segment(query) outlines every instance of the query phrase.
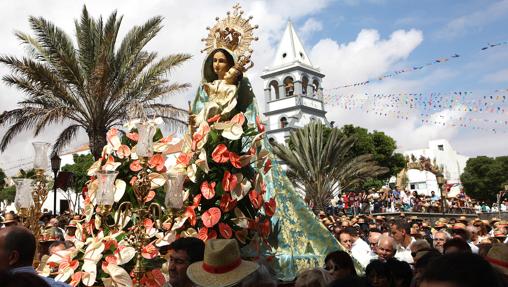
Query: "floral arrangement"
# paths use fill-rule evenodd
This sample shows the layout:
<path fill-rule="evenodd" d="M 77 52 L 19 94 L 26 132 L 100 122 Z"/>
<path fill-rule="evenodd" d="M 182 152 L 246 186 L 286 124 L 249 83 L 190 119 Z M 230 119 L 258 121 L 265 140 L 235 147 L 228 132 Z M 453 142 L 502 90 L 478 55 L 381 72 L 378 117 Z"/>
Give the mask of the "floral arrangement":
<path fill-rule="evenodd" d="M 274 197 L 264 201 L 266 189 L 262 173 L 267 173 L 271 167 L 271 162 L 268 156 L 268 151 L 262 148 L 261 141 L 264 135 L 264 128 L 258 117 L 255 125 L 247 123 L 245 115 L 228 107 L 224 109 L 205 107 L 197 118 L 197 129 L 192 136 L 188 135 L 184 137 L 182 150 L 172 170 L 177 173 L 184 173 L 188 179 L 184 186 L 185 191 L 189 193 L 187 206 L 172 228 L 180 236 L 196 236 L 204 241 L 215 238 L 236 238 L 241 245 L 247 245 L 254 239 L 257 245 L 266 241 L 271 231 L 271 218 L 275 211 L 276 205 Z M 228 101 L 227 106 L 236 105 L 236 101 Z M 207 104 L 219 106 L 211 101 Z"/>
<path fill-rule="evenodd" d="M 139 152 L 148 144 L 140 142 L 141 135 L 134 126 L 128 126 L 126 132 L 113 128 L 107 132 L 107 144 L 103 149 L 102 156 L 89 169 L 90 180 L 84 189 L 85 203 L 83 210 L 84 221 L 76 223 L 75 248 L 57 252 L 39 265 L 39 272 L 47 276 L 54 276 L 57 281 L 67 282 L 73 286 L 132 286 L 137 283 L 146 286 L 162 286 L 166 280 L 160 268 L 165 261 L 160 255 L 158 247 L 168 244 L 180 237 L 198 237 L 204 241 L 214 238 L 236 238 L 241 245 L 266 243 L 271 230 L 271 217 L 275 213 L 276 204 L 274 198 L 264 200 L 266 189 L 262 173 L 267 173 L 271 167 L 268 151 L 262 148 L 261 141 L 264 135 L 264 128 L 258 117 L 255 124 L 247 122 L 244 114 L 233 109 L 220 113 L 220 107 L 197 117 L 203 119 L 196 122 L 196 131 L 189 133 L 179 142 L 171 136 L 164 137 L 159 130 L 149 135 L 148 147 L 152 151 L 149 157 L 139 157 Z M 97 174 L 101 171 L 119 172 L 112 191 L 114 202 L 110 213 L 105 214 L 98 203 L 100 184 Z M 175 165 L 168 169 L 166 165 L 167 154 L 181 146 L 181 150 Z M 159 215 L 151 214 L 151 207 L 163 203 L 166 196 L 166 213 Z M 147 210 L 147 216 L 142 217 L 130 209 L 121 208 L 126 203 L 137 209 Z M 166 188 L 176 176 L 183 179 L 181 188 Z M 135 273 L 139 250 L 144 268 L 142 276 Z M 140 240 L 135 235 L 141 233 L 145 239 L 142 246 L 136 245 Z M 169 201 L 180 198 L 180 206 L 175 209 L 178 204 Z M 148 187 L 142 193 L 139 187 L 144 185 Z M 151 125 L 155 128 L 159 122 L 151 121 Z"/>

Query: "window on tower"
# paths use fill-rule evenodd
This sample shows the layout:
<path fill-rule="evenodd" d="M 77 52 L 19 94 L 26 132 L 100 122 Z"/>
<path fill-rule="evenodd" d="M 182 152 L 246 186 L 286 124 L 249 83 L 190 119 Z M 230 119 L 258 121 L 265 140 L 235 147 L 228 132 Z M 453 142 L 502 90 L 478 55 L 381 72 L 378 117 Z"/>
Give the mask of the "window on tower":
<path fill-rule="evenodd" d="M 279 93 L 279 85 L 277 81 L 276 80 L 272 80 L 269 85 L 270 93 L 270 100 L 276 100 L 280 98 Z"/>
<path fill-rule="evenodd" d="M 307 76 L 303 76 L 302 79 L 302 91 L 303 95 L 307 95 L 307 90 L 309 82 L 309 80 Z"/>
<path fill-rule="evenodd" d="M 285 117 L 281 117 L 280 120 L 280 128 L 284 128 L 287 127 L 288 123 L 287 118 Z"/>
<path fill-rule="evenodd" d="M 294 94 L 294 85 L 293 78 L 289 77 L 287 77 L 284 79 L 285 95 L 286 97 L 293 96 Z"/>
<path fill-rule="evenodd" d="M 318 95 L 319 91 L 319 81 L 316 79 L 314 79 L 313 82 L 312 87 L 313 85 L 313 95 L 314 97 Z"/>

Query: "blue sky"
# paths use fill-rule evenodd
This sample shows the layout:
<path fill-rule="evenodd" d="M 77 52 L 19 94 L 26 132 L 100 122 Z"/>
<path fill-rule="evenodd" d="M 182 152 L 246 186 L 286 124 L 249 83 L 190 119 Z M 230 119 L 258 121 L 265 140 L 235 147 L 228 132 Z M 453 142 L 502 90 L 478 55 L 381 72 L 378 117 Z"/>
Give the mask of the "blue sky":
<path fill-rule="evenodd" d="M 261 27 L 256 32 L 260 40 L 253 45 L 254 51 L 253 60 L 256 65 L 247 74 L 253 85 L 259 106 L 263 107 L 263 81 L 259 78 L 264 68 L 270 65 L 287 22 L 290 17 L 303 41 L 312 62 L 326 75 L 323 85 L 326 89 L 379 76 L 400 68 L 423 64 L 434 59 L 458 53 L 461 58 L 358 88 L 342 89 L 342 93 L 356 94 L 373 93 L 474 91 L 476 98 L 496 89 L 508 89 L 508 44 L 481 52 L 481 47 L 488 43 L 508 40 L 508 1 L 470 0 L 429 1 L 373 0 L 239 0 L 247 15 L 254 15 L 253 22 Z M 2 42 L 0 54 L 24 56 L 26 51 L 21 47 L 13 34 L 15 30 L 30 32 L 27 19 L 31 15 L 44 17 L 74 36 L 73 20 L 79 17 L 84 4 L 92 15 L 106 17 L 114 10 L 124 16 L 120 38 L 131 26 L 141 24 L 157 14 L 165 17 L 164 28 L 146 48 L 163 56 L 174 53 L 190 53 L 194 58 L 169 76 L 173 81 L 190 83 L 192 87 L 185 93 L 172 96 L 166 100 L 183 107 L 193 98 L 201 77 L 201 68 L 203 59 L 201 38 L 207 35 L 205 27 L 215 24 L 215 17 L 224 15 L 236 1 L 226 0 L 184 2 L 175 0 L 109 0 L 75 0 L 19 0 L 0 2 L 0 38 Z M 424 148 L 429 140 L 446 138 L 458 152 L 470 156 L 483 155 L 496 156 L 508 154 L 508 127 L 497 133 L 422 123 L 421 110 L 404 110 L 409 116 L 407 120 L 379 116 L 359 110 L 346 110 L 334 105 L 327 107 L 328 119 L 340 125 L 349 123 L 383 131 L 396 139 L 400 150 Z M 0 162 L 10 166 L 30 163 L 32 151 L 31 140 L 53 141 L 62 126 L 53 126 L 35 139 L 27 132 L 17 137 L 6 151 L 0 155 Z M 24 96 L 18 91 L 0 82 L 0 112 L 14 108 Z M 454 112 L 445 109 L 441 111 L 432 110 L 431 118 L 463 117 L 488 118 L 493 116 L 485 113 Z M 80 146 L 88 140 L 83 132 L 69 148 Z M 0 65 L 0 76 L 6 75 L 9 71 Z M 495 119 L 506 119 L 507 115 L 499 116 Z M 338 93 L 327 93 L 334 97 Z"/>

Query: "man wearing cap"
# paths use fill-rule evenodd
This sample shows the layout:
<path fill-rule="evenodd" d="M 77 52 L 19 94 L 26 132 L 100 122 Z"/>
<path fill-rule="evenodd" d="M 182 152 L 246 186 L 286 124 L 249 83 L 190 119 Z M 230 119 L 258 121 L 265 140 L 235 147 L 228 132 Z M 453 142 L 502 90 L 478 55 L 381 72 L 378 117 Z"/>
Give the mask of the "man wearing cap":
<path fill-rule="evenodd" d="M 171 243 L 168 247 L 168 267 L 169 279 L 168 284 L 164 285 L 167 287 L 189 287 L 194 286 L 191 280 L 187 276 L 187 269 L 189 265 L 195 262 L 203 260 L 204 248 L 205 244 L 202 240 L 195 238 L 189 237 L 187 238 L 180 238 Z"/>
<path fill-rule="evenodd" d="M 10 212 L 9 212 L 7 213 L 6 213 L 3 223 L 5 227 L 14 226 L 18 225 L 19 222 L 18 221 L 17 217 L 14 213 Z"/>
<path fill-rule="evenodd" d="M 199 261 L 191 264 L 187 269 L 187 276 L 193 283 L 200 286 L 215 287 L 238 286 L 246 278 L 253 273 L 259 268 L 258 264 L 254 262 L 242 260 L 240 256 L 240 251 L 237 241 L 233 239 L 214 239 L 206 241 L 205 248 L 203 261 Z"/>
<path fill-rule="evenodd" d="M 504 244 L 494 244 L 485 257 L 486 260 L 503 276 L 504 280 L 508 282 L 508 245 Z"/>

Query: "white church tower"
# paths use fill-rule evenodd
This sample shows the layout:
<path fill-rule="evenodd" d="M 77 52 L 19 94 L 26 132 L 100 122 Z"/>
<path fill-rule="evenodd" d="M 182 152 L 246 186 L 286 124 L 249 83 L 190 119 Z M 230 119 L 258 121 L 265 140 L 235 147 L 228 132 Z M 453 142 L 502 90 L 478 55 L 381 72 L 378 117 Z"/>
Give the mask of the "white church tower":
<path fill-rule="evenodd" d="M 293 27 L 292 23 L 289 20 L 286 28 L 276 53 L 272 66 L 265 69 L 261 77 L 264 81 L 265 101 L 265 116 L 267 120 L 267 135 L 270 141 L 274 140 L 280 143 L 284 143 L 289 134 L 292 129 L 303 127 L 311 121 L 319 121 L 329 126 L 329 124 L 325 116 L 326 112 L 324 108 L 322 89 L 322 80 L 324 76 L 317 67 L 313 66 L 304 48 Z"/>

